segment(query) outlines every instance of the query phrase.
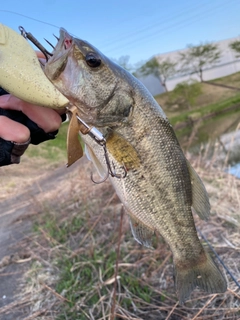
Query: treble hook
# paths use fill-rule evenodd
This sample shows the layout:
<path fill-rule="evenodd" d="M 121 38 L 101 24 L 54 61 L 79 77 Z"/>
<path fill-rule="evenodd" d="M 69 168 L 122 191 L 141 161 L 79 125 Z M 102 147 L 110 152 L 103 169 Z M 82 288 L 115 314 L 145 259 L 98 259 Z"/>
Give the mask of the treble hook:
<path fill-rule="evenodd" d="M 93 178 L 93 176 L 91 173 L 91 180 L 96 184 L 100 184 L 104 182 L 108 179 L 108 178 L 110 174 L 112 178 L 113 177 L 120 179 L 124 179 L 127 175 L 127 170 L 125 166 L 124 165 L 121 167 L 124 171 L 124 173 L 122 174 L 117 174 L 114 167 L 114 163 L 112 161 L 112 167 L 111 165 L 109 157 L 107 151 L 106 145 L 105 142 L 102 146 L 104 151 L 104 155 L 107 167 L 107 171 L 106 175 L 103 179 L 99 181 L 95 181 Z M 112 168 L 113 165 L 113 170 Z"/>
<path fill-rule="evenodd" d="M 25 39 L 29 39 L 44 55 L 46 57 L 46 61 L 48 61 L 49 56 L 52 56 L 52 54 L 46 50 L 36 38 L 30 33 L 26 32 L 24 28 L 21 26 L 19 26 L 19 31 L 20 29 L 21 34 Z"/>
<path fill-rule="evenodd" d="M 104 182 L 108 179 L 109 175 L 109 174 L 108 170 L 105 177 L 103 177 L 103 179 L 99 181 L 95 181 L 93 178 L 93 174 L 91 171 L 91 181 L 95 184 L 100 184 Z"/>
<path fill-rule="evenodd" d="M 119 179 L 125 178 L 127 174 L 127 170 L 125 166 L 123 164 L 122 169 L 124 170 L 124 174 L 123 175 L 121 174 L 117 174 L 114 167 L 114 163 L 112 161 L 112 165 L 114 169 L 114 171 L 111 166 L 111 165 L 107 151 L 106 144 L 103 145 L 104 153 L 104 154 L 108 170 L 108 173 L 113 177 L 115 177 Z"/>

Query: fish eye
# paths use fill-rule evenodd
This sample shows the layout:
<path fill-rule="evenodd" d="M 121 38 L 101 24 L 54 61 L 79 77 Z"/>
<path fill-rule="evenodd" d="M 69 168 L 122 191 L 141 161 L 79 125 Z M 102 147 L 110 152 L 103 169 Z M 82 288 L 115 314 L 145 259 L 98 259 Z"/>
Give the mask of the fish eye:
<path fill-rule="evenodd" d="M 85 58 L 85 60 L 88 65 L 89 66 L 93 68 L 99 67 L 101 63 L 101 59 L 99 57 L 96 53 L 91 52 L 87 54 Z"/>

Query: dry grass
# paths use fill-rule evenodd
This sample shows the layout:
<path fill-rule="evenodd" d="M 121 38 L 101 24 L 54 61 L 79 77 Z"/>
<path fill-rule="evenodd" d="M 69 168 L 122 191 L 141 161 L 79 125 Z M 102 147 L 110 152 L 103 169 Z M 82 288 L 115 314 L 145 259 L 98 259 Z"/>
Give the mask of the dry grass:
<path fill-rule="evenodd" d="M 228 275 L 228 291 L 223 294 L 208 295 L 196 289 L 184 306 L 179 306 L 174 290 L 172 256 L 166 245 L 159 236 L 154 241 L 156 249 L 151 251 L 137 244 L 133 239 L 129 229 L 128 220 L 125 214 L 121 215 L 122 207 L 110 184 L 94 185 L 90 179 L 90 168 L 88 164 L 76 170 L 71 179 L 56 187 L 50 196 L 41 198 L 41 212 L 35 225 L 35 232 L 20 245 L 27 247 L 31 254 L 33 261 L 31 269 L 26 273 L 22 291 L 14 304 L 4 309 L 0 309 L 0 317 L 16 308 L 28 308 L 29 316 L 24 320 L 37 319 L 47 320 L 54 319 L 62 320 L 99 319 L 161 319 L 175 320 L 240 319 L 240 291 Z M 239 214 L 240 206 L 240 181 L 219 169 L 213 168 L 213 164 L 203 158 L 191 157 L 191 161 L 205 182 L 209 193 L 212 206 L 212 215 L 208 223 L 204 222 L 196 217 L 196 224 L 215 248 L 221 258 L 236 278 L 240 282 L 240 218 Z"/>

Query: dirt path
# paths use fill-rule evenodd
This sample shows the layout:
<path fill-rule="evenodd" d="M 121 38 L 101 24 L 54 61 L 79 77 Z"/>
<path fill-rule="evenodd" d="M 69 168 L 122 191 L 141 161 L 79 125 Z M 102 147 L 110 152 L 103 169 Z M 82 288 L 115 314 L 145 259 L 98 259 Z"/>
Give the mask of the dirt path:
<path fill-rule="evenodd" d="M 63 185 L 63 181 L 68 181 L 71 176 L 76 174 L 81 165 L 80 161 L 86 161 L 82 159 L 69 168 L 62 166 L 53 170 L 39 171 L 39 178 L 34 168 L 28 170 L 28 177 L 23 188 L 10 192 L 10 197 L 5 197 L 0 203 L 0 289 L 0 311 L 9 309 L 9 312 L 3 317 L 1 312 L 0 319 L 5 320 L 10 320 L 23 319 L 28 316 L 27 308 L 25 308 L 26 315 L 23 307 L 18 312 L 13 314 L 11 310 L 16 300 L 14 296 L 18 291 L 21 282 L 20 280 L 25 271 L 29 268 L 31 258 L 26 246 L 21 247 L 21 241 L 26 238 L 27 234 L 31 231 L 32 223 L 31 217 L 39 213 L 41 202 L 52 192 L 57 192 L 58 188 Z M 8 182 L 8 173 L 4 176 Z M 31 183 L 30 176 L 35 176 Z M 18 167 L 12 171 L 23 169 Z M 23 175 L 21 180 L 24 180 Z"/>

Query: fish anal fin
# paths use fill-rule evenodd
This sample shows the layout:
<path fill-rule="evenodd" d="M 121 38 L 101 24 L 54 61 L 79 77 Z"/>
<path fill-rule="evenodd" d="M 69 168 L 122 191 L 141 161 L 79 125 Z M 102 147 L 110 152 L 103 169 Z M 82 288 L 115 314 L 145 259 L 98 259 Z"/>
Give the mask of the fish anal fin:
<path fill-rule="evenodd" d="M 210 214 L 210 206 L 208 194 L 202 181 L 196 172 L 192 167 L 190 163 L 187 160 L 188 169 L 190 176 L 192 187 L 192 203 L 193 211 L 198 214 L 201 219 L 206 220 L 207 220 Z"/>
<path fill-rule="evenodd" d="M 152 248 L 153 250 L 152 241 L 152 237 L 154 233 L 154 230 L 151 229 L 142 223 L 137 219 L 131 215 L 129 215 L 130 225 L 133 236 L 136 241 L 142 245 L 147 246 L 145 247 Z"/>
<path fill-rule="evenodd" d="M 227 283 L 225 278 L 220 271 L 217 266 L 212 259 L 207 253 L 203 252 L 204 258 L 200 257 L 199 261 L 196 263 L 183 268 L 180 264 L 175 263 L 175 280 L 176 290 L 179 301 L 181 305 L 185 302 L 190 295 L 193 290 L 197 287 L 209 293 L 224 293 L 227 289 Z"/>

